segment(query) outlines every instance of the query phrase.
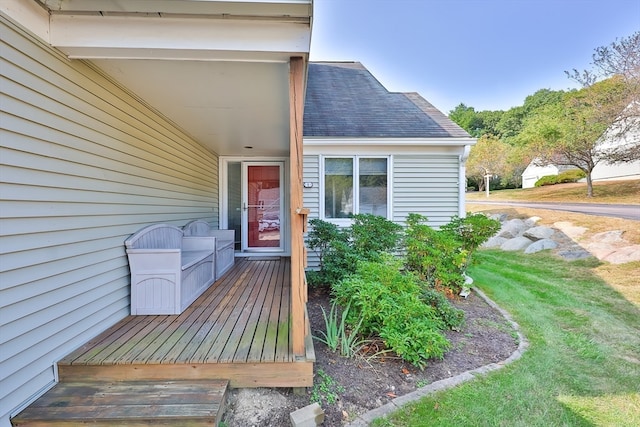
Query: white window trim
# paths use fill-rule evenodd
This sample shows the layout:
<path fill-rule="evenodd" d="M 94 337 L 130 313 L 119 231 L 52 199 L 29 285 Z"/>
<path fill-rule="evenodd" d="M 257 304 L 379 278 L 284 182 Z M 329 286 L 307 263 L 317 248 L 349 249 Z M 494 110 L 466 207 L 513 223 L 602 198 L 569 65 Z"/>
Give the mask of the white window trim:
<path fill-rule="evenodd" d="M 325 159 L 340 158 L 351 158 L 353 162 L 353 186 L 354 192 L 353 196 L 354 202 L 354 214 L 359 212 L 359 205 L 360 201 L 359 194 L 359 185 L 358 181 L 359 173 L 359 159 L 364 158 L 379 158 L 386 159 L 387 163 L 387 208 L 386 219 L 392 220 L 392 187 L 393 183 L 392 176 L 392 155 L 320 155 L 319 199 L 319 218 L 325 221 L 333 223 L 340 226 L 350 226 L 354 221 L 349 218 L 325 218 Z"/>

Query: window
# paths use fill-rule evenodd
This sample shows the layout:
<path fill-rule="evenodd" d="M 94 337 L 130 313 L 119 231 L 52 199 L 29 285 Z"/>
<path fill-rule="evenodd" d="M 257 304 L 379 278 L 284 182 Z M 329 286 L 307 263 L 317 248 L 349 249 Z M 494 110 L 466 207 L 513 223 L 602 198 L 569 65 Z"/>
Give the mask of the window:
<path fill-rule="evenodd" d="M 388 217 L 388 157 L 365 157 L 355 156 L 353 157 L 325 157 L 324 162 L 324 219 L 344 219 L 352 217 L 355 213 L 371 214 Z"/>

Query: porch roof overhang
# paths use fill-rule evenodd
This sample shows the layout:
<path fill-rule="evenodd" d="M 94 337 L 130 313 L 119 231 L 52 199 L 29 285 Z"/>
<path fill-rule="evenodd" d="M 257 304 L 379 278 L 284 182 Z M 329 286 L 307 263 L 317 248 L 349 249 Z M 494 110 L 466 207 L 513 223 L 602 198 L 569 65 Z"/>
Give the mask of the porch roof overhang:
<path fill-rule="evenodd" d="M 289 155 L 289 61 L 291 57 L 308 57 L 310 47 L 313 0 L 155 0 L 33 0 L 32 6 L 25 12 L 24 2 L 8 1 L 16 4 L 13 12 L 30 15 L 22 23 L 69 58 L 85 60 L 171 121 L 210 150 L 220 155 L 249 156 L 273 155 L 278 156 Z M 10 4 L 4 11 L 13 9 Z"/>

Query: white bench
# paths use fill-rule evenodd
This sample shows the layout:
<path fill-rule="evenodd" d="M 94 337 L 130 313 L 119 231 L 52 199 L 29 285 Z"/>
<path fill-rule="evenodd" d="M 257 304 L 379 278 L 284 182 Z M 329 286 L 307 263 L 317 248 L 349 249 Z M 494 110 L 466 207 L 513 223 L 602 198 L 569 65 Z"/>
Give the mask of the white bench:
<path fill-rule="evenodd" d="M 235 234 L 234 230 L 226 230 L 212 229 L 207 221 L 201 220 L 197 220 L 187 223 L 183 228 L 184 236 L 211 237 L 216 237 L 216 245 L 215 249 L 216 279 L 217 280 L 234 265 L 235 255 L 235 251 L 234 247 L 235 241 Z"/>
<path fill-rule="evenodd" d="M 168 224 L 155 224 L 143 228 L 128 238 L 125 243 L 131 274 L 131 315 L 180 314 L 215 281 L 215 237 L 185 237 L 182 229 Z"/>

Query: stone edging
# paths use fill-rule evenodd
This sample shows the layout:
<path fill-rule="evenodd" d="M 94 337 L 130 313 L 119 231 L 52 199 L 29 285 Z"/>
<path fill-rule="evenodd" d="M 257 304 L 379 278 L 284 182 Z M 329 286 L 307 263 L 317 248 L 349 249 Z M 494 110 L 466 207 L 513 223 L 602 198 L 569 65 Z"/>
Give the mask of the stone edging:
<path fill-rule="evenodd" d="M 390 414 L 405 405 L 416 401 L 435 392 L 448 389 L 473 379 L 479 375 L 483 375 L 496 370 L 500 369 L 504 366 L 517 360 L 521 357 L 528 347 L 529 343 L 521 332 L 518 324 L 514 321 L 509 313 L 500 307 L 481 291 L 477 288 L 473 286 L 472 290 L 490 306 L 498 311 L 511 325 L 517 333 L 519 343 L 517 348 L 506 360 L 496 363 L 492 363 L 463 373 L 453 377 L 437 381 L 405 395 L 396 398 L 384 405 L 380 407 L 367 412 L 359 416 L 352 422 L 346 425 L 349 427 L 363 427 L 367 426 L 376 419 Z"/>

